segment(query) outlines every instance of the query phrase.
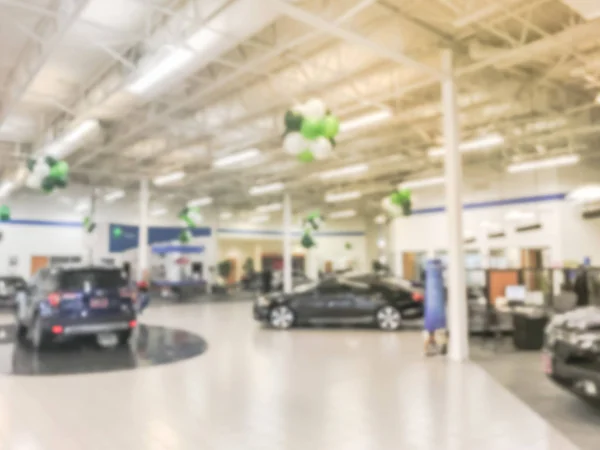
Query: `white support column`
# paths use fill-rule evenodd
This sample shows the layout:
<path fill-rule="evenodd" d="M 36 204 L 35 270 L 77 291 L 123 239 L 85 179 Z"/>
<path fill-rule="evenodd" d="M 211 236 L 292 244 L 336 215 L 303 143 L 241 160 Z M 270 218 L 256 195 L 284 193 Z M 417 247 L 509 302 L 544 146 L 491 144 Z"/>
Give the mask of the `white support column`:
<path fill-rule="evenodd" d="M 448 243 L 448 324 L 450 336 L 448 354 L 451 359 L 457 361 L 467 360 L 469 356 L 467 310 L 463 241 L 462 210 L 462 175 L 461 156 L 459 148 L 460 138 L 456 92 L 456 87 L 453 72 L 453 52 L 448 49 L 442 52 L 442 69 L 444 74 L 442 84 L 443 125 L 445 148 L 446 205 L 449 238 Z"/>
<path fill-rule="evenodd" d="M 220 225 L 220 213 L 218 208 L 214 208 L 212 212 L 213 216 L 210 222 L 211 233 L 208 253 L 203 275 L 207 282 L 207 293 L 213 293 L 214 287 L 218 280 L 217 268 L 219 261 L 219 252 L 218 229 Z"/>
<path fill-rule="evenodd" d="M 283 282 L 284 292 L 287 293 L 291 292 L 292 288 L 292 215 L 290 194 L 285 193 L 283 201 Z"/>
<path fill-rule="evenodd" d="M 143 179 L 140 181 L 139 210 L 139 224 L 138 247 L 138 259 L 137 276 L 138 280 L 142 280 L 146 270 L 149 270 L 148 234 L 149 199 L 149 184 L 148 179 Z"/>

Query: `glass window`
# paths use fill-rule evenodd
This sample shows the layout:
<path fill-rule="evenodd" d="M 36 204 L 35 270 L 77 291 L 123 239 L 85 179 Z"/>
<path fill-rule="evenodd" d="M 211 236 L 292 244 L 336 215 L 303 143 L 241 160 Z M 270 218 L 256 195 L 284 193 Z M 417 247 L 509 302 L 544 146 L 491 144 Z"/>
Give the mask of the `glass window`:
<path fill-rule="evenodd" d="M 126 286 L 126 280 L 123 274 L 120 270 L 105 270 L 90 269 L 86 270 L 75 270 L 65 271 L 60 274 L 60 289 L 70 291 L 79 291 L 81 290 L 88 291 L 92 289 L 115 289 Z"/>

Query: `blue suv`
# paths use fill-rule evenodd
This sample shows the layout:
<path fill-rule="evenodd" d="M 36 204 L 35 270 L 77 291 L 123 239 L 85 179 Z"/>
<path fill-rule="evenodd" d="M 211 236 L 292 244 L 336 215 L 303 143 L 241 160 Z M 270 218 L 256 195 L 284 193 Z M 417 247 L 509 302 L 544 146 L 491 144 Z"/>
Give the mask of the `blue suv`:
<path fill-rule="evenodd" d="M 42 269 L 35 275 L 26 289 L 19 292 L 16 297 L 16 319 L 20 338 L 27 340 L 35 350 L 51 341 L 60 342 L 76 336 L 96 336 L 100 344 L 107 345 L 125 345 L 137 324 L 134 293 L 127 285 L 127 281 L 122 271 L 116 268 L 92 267 L 73 268 Z"/>

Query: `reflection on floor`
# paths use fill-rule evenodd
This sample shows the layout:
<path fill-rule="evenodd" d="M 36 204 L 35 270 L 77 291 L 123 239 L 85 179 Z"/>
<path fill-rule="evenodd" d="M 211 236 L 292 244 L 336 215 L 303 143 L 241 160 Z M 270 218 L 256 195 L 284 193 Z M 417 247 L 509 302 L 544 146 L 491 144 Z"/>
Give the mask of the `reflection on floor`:
<path fill-rule="evenodd" d="M 0 325 L 0 373 L 16 375 L 62 375 L 137 369 L 152 366 L 172 363 L 197 356 L 205 351 L 206 343 L 201 337 L 187 331 L 157 326 L 140 325 L 136 330 L 126 346 L 110 348 L 100 348 L 94 338 L 80 339 L 48 346 L 44 351 L 35 352 L 25 343 L 19 341 L 16 335 L 16 325 Z"/>
<path fill-rule="evenodd" d="M 12 450 L 209 450 L 481 450 L 576 450 L 573 445 L 475 364 L 451 364 L 440 358 L 423 358 L 421 333 L 413 331 L 387 333 L 369 329 L 303 329 L 280 332 L 263 328 L 251 319 L 251 304 L 239 302 L 185 305 L 149 309 L 142 319 L 146 323 L 188 330 L 204 337 L 211 347 L 203 355 L 176 363 L 139 370 L 46 377 L 0 377 L 0 448 Z"/>
<path fill-rule="evenodd" d="M 472 354 L 474 361 L 478 363 L 498 382 L 503 385 L 583 450 L 597 450 L 600 446 L 600 411 L 557 386 L 545 377 L 542 370 L 541 355 L 537 352 L 514 352 L 509 338 L 506 342 L 494 352 L 489 345 L 484 348 L 476 341 L 472 344 Z"/>

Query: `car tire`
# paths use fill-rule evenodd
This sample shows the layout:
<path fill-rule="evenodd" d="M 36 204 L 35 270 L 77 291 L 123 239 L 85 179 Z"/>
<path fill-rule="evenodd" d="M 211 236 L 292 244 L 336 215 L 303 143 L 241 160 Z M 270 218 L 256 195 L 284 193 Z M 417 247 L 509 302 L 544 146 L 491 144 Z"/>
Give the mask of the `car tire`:
<path fill-rule="evenodd" d="M 269 310 L 269 323 L 273 328 L 280 329 L 288 329 L 292 327 L 295 321 L 295 315 L 292 309 L 285 305 L 278 305 Z"/>
<path fill-rule="evenodd" d="M 39 315 L 37 313 L 30 328 L 28 330 L 28 340 L 32 348 L 37 351 L 41 349 L 45 346 L 46 342 L 46 337 L 44 331 L 42 327 L 42 323 Z"/>
<path fill-rule="evenodd" d="M 399 329 L 402 323 L 402 316 L 399 310 L 393 306 L 389 305 L 386 305 L 377 310 L 375 317 L 376 322 L 378 327 L 382 330 L 389 331 L 394 331 Z"/>
<path fill-rule="evenodd" d="M 124 346 L 128 345 L 130 339 L 132 334 L 132 330 L 130 329 L 131 330 L 122 331 L 118 333 L 118 345 L 120 346 Z"/>

